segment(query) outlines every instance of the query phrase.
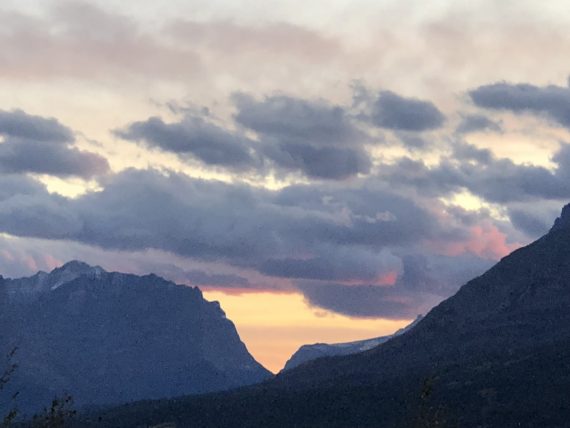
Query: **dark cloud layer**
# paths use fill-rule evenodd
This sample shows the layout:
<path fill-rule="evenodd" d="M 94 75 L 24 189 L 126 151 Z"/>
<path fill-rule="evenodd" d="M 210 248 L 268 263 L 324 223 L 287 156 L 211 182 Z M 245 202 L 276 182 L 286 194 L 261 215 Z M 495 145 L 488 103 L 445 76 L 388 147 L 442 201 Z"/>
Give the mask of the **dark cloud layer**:
<path fill-rule="evenodd" d="M 118 136 L 127 140 L 144 142 L 148 147 L 154 147 L 181 155 L 188 155 L 194 157 L 207 165 L 227 167 L 233 169 L 252 169 L 256 163 L 253 153 L 254 143 L 242 135 L 228 131 L 199 117 L 188 115 L 179 122 L 173 123 L 166 123 L 157 117 L 151 117 L 145 121 L 141 121 L 130 124 L 126 129 L 115 131 Z"/>
<path fill-rule="evenodd" d="M 45 194 L 45 188 L 37 181 L 29 177 L 16 175 L 0 175 L 0 203 L 13 197 L 32 196 L 40 196 Z"/>
<path fill-rule="evenodd" d="M 309 144 L 285 143 L 268 143 L 263 148 L 263 154 L 282 170 L 289 171 L 302 171 L 307 177 L 316 178 L 342 180 L 360 174 L 368 173 L 372 164 L 367 153 L 363 149 L 357 148 L 327 147 L 320 147 Z"/>
<path fill-rule="evenodd" d="M 430 256 L 426 254 L 412 254 L 402 258 L 403 271 L 395 284 L 389 285 L 372 285 L 368 284 L 354 285 L 321 281 L 299 281 L 295 284 L 303 293 L 309 304 L 343 314 L 351 316 L 368 317 L 378 317 L 396 319 L 411 318 L 424 313 L 444 298 L 454 293 L 464 283 L 488 269 L 493 262 L 479 258 L 468 256 L 449 257 L 439 256 Z"/>
<path fill-rule="evenodd" d="M 247 172 L 251 174 L 264 174 L 273 169 L 278 175 L 301 174 L 309 178 L 340 180 L 369 172 L 373 163 L 364 145 L 369 142 L 369 137 L 355 125 L 355 121 L 343 107 L 332 105 L 323 101 L 312 101 L 284 96 L 266 97 L 261 101 L 244 94 L 237 94 L 233 97 L 237 110 L 235 118 L 237 124 L 248 131 L 257 134 L 257 140 L 247 137 L 242 131 L 225 129 L 194 113 L 187 113 L 179 122 L 167 123 L 156 117 L 133 123 L 123 129 L 114 131 L 116 135 L 127 140 L 141 142 L 147 146 L 174 153 L 183 159 L 192 158 L 210 166 L 217 166 Z"/>
<path fill-rule="evenodd" d="M 235 117 L 237 123 L 257 133 L 263 145 L 261 149 L 263 156 L 270 160 L 279 168 L 286 171 L 300 171 L 308 177 L 330 179 L 342 179 L 369 172 L 371 164 L 368 154 L 364 148 L 369 139 L 357 126 L 346 109 L 323 101 L 311 101 L 285 96 L 273 96 L 258 100 L 244 94 L 235 94 L 234 99 L 237 110 Z"/>
<path fill-rule="evenodd" d="M 375 141 L 366 129 L 364 117 L 352 111 L 351 107 L 335 105 L 323 100 L 309 100 L 283 95 L 272 95 L 259 99 L 243 93 L 236 93 L 232 98 L 236 111 L 233 120 L 245 131 L 224 129 L 198 113 L 186 112 L 184 117 L 177 122 L 165 123 L 161 118 L 155 117 L 133 123 L 115 132 L 120 138 L 143 143 L 147 146 L 174 153 L 183 158 L 190 157 L 210 166 L 218 166 L 251 174 L 265 174 L 272 170 L 278 175 L 301 174 L 312 179 L 341 180 L 367 174 L 372 170 L 373 163 L 368 149 Z M 383 91 L 373 105 L 373 121 L 375 125 L 397 130 L 404 145 L 414 149 L 425 149 L 429 144 L 415 132 L 439 128 L 445 119 L 442 113 L 430 102 L 400 96 L 392 92 Z M 246 131 L 256 135 L 256 140 L 246 136 Z"/>
<path fill-rule="evenodd" d="M 261 101 L 244 94 L 235 94 L 234 99 L 237 109 L 235 118 L 238 123 L 262 135 L 273 137 L 282 142 L 292 142 L 324 146 L 339 144 L 346 146 L 353 145 L 358 145 L 366 138 L 355 126 L 345 108 L 338 106 L 332 105 L 324 101 L 311 101 L 285 96 L 273 96 L 264 98 Z"/>
<path fill-rule="evenodd" d="M 519 209 L 510 209 L 508 212 L 512 224 L 518 229 L 533 237 L 538 237 L 546 233 L 552 225 L 551 222 L 551 218 L 541 218 L 525 210 Z"/>
<path fill-rule="evenodd" d="M 0 110 L 0 135 L 4 137 L 9 137 L 41 142 L 59 142 L 68 143 L 74 140 L 73 132 L 53 118 L 46 118 L 38 116 L 30 115 L 21 110 L 6 111 Z"/>
<path fill-rule="evenodd" d="M 0 136 L 4 138 L 0 143 L 0 173 L 31 173 L 44 174 L 62 177 L 76 176 L 88 179 L 108 172 L 109 165 L 106 159 L 94 153 L 79 150 L 71 146 L 74 141 L 74 136 L 72 131 L 60 123 L 56 119 L 30 115 L 20 110 L 8 111 L 0 111 Z"/>
<path fill-rule="evenodd" d="M 396 319 L 409 319 L 423 313 L 438 301 L 434 296 L 422 296 L 420 292 L 411 293 L 387 286 L 367 285 L 353 286 L 334 283 L 319 283 L 310 282 L 299 284 L 299 288 L 303 293 L 309 304 L 350 316 Z"/>
<path fill-rule="evenodd" d="M 96 154 L 63 145 L 52 145 L 40 142 L 21 140 L 8 140 L 0 144 L 0 173 L 33 173 L 44 174 L 61 177 L 75 176 L 88 179 L 106 173 L 109 169 L 109 165 L 106 159 Z"/>
<path fill-rule="evenodd" d="M 165 174 L 153 171 L 128 170 L 103 180 L 103 190 L 72 199 L 62 198 L 30 184 L 19 189 L 15 183 L 6 182 L 14 189 L 0 205 L 0 231 L 14 235 L 73 241 L 115 250 L 135 250 L 156 249 L 199 260 L 223 262 L 243 268 L 256 270 L 268 276 L 298 280 L 315 280 L 364 285 L 372 283 L 389 274 L 395 279 L 402 269 L 401 254 L 421 248 L 426 241 L 462 239 L 463 234 L 456 224 L 446 222 L 444 226 L 435 214 L 413 201 L 366 181 L 353 188 L 337 185 L 316 185 L 291 186 L 279 191 L 270 191 L 243 185 L 200 180 L 173 173 Z M 205 284 L 209 282 L 230 286 L 249 287 L 248 283 L 238 278 L 195 271 L 185 273 L 187 280 Z M 378 308 L 376 315 L 390 316 L 391 311 L 401 317 L 410 312 L 398 309 L 397 295 L 408 296 L 410 292 L 401 287 L 388 296 L 384 308 Z M 322 301 L 308 289 L 301 288 L 315 304 L 328 308 L 326 301 Z M 427 299 L 410 300 L 410 311 L 415 312 Z M 352 315 L 369 316 L 364 310 L 353 309 Z M 433 290 L 426 290 L 431 299 L 442 298 Z"/>
<path fill-rule="evenodd" d="M 340 187 L 314 186 L 293 186 L 278 192 L 272 192 L 247 186 L 199 180 L 172 173 L 167 176 L 151 171 L 127 170 L 106 182 L 104 190 L 71 200 L 63 208 L 82 220 L 83 228 L 75 239 L 105 247 L 121 249 L 141 249 L 153 247 L 204 259 L 227 259 L 235 263 L 253 263 L 270 255 L 277 257 L 290 254 L 295 248 L 304 251 L 318 251 L 317 244 L 328 244 L 341 247 L 360 246 L 380 249 L 384 246 L 415 241 L 419 237 L 431 236 L 438 225 L 430 213 L 413 202 L 385 191 L 366 187 L 349 191 Z"/>
<path fill-rule="evenodd" d="M 235 287 L 241 287 L 246 288 L 250 286 L 248 279 L 238 275 L 232 274 L 213 274 L 198 270 L 184 271 L 184 278 L 195 286 L 207 286 L 226 287 L 230 288 Z"/>
<path fill-rule="evenodd" d="M 411 187 L 425 195 L 436 196 L 448 195 L 466 189 L 490 202 L 503 203 L 541 199 L 561 199 L 570 198 L 569 164 L 565 163 L 568 147 L 564 143 L 552 160 L 558 162 L 558 169 L 552 171 L 544 167 L 525 164 L 517 164 L 509 159 L 495 157 L 488 151 L 460 143 L 455 151 L 456 158 L 444 158 L 436 166 L 428 166 L 423 162 L 405 157 L 400 159 L 394 164 L 385 166 L 382 170 L 382 177 L 395 185 Z"/>
<path fill-rule="evenodd" d="M 317 249 L 318 256 L 305 258 L 294 257 L 276 258 L 269 258 L 262 262 L 259 271 L 269 276 L 300 279 L 311 279 L 333 281 L 374 281 L 383 273 L 390 273 L 400 269 L 400 259 L 387 252 L 376 252 L 355 247 L 330 246 Z"/>
<path fill-rule="evenodd" d="M 433 103 L 415 98 L 406 98 L 390 91 L 381 91 L 372 108 L 372 115 L 371 119 L 374 125 L 383 128 L 402 131 L 411 131 L 418 132 L 436 129 L 442 126 L 446 118 Z"/>
<path fill-rule="evenodd" d="M 541 201 L 541 203 L 523 204 L 514 204 L 508 207 L 507 213 L 513 226 L 525 234 L 532 239 L 536 239 L 546 233 L 553 226 L 553 221 L 560 213 L 560 208 L 569 201 L 566 200 L 556 200 L 552 201 Z"/>
<path fill-rule="evenodd" d="M 497 109 L 511 111 L 517 113 L 527 112 L 541 115 L 567 128 L 570 128 L 570 88 L 557 86 L 553 85 L 542 87 L 526 84 L 511 84 L 502 82 L 478 87 L 469 93 L 473 101 L 477 106 L 492 109 Z"/>

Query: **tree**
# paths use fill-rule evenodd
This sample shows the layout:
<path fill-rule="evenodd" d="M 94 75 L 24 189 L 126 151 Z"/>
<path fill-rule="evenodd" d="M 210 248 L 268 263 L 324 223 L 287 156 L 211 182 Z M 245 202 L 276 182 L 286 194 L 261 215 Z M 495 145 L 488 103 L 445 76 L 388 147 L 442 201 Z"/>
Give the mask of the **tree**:
<path fill-rule="evenodd" d="M 42 413 L 35 415 L 32 420 L 32 426 L 35 428 L 64 428 L 69 425 L 76 412 L 73 408 L 73 398 L 68 394 L 61 398 L 57 398 L 53 399 L 50 407 L 44 409 Z M 18 348 L 14 348 L 6 357 L 6 366 L 0 377 L 0 393 L 4 391 L 18 367 L 14 360 Z M 17 409 L 14 405 L 10 411 L 3 417 L 0 424 L 0 428 L 9 428 L 19 414 Z M 19 393 L 13 393 L 10 401 L 14 402 Z"/>
<path fill-rule="evenodd" d="M 63 428 L 70 425 L 71 421 L 76 414 L 76 412 L 73 408 L 73 400 L 71 396 L 67 394 L 62 398 L 56 398 L 53 400 L 49 409 L 45 409 L 42 413 L 33 417 L 32 424 L 33 428 Z"/>

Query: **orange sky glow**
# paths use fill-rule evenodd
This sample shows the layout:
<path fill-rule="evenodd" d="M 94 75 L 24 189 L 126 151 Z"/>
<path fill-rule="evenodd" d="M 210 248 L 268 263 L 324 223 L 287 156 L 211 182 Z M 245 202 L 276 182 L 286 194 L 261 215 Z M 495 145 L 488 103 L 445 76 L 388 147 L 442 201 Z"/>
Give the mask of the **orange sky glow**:
<path fill-rule="evenodd" d="M 345 342 L 387 335 L 409 324 L 412 320 L 394 320 L 359 318 L 351 318 L 309 306 L 300 293 L 277 294 L 268 292 L 256 293 L 228 294 L 218 291 L 204 291 L 204 297 L 211 301 L 218 300 L 226 314 L 234 323 L 242 340 L 256 359 L 268 369 L 275 373 L 282 369 L 286 361 L 301 345 L 321 342 L 330 343 Z"/>

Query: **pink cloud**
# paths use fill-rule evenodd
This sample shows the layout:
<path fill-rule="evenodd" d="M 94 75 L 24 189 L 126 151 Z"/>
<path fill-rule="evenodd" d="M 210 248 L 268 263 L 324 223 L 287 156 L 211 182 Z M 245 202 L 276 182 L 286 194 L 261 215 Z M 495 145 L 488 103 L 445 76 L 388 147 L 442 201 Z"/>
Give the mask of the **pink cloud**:
<path fill-rule="evenodd" d="M 471 226 L 468 230 L 469 234 L 467 240 L 434 244 L 441 253 L 450 256 L 456 256 L 467 253 L 471 253 L 480 257 L 494 260 L 502 258 L 521 246 L 523 244 L 517 243 L 507 243 L 507 236 L 494 225 L 489 223 L 481 223 L 483 224 Z"/>

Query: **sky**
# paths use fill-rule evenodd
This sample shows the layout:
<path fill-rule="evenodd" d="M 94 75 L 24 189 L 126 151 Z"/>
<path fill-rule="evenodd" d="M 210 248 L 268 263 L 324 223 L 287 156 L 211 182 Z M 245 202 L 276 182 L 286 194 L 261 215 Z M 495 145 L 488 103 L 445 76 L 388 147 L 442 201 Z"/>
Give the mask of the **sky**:
<path fill-rule="evenodd" d="M 64 1 L 2 0 L 0 10 L 0 273 L 8 278 L 27 275 L 77 259 L 111 270 L 143 274 L 151 271 L 175 282 L 201 287 L 206 298 L 219 301 L 255 358 L 276 372 L 300 345 L 318 342 L 342 342 L 390 334 L 441 301 L 510 252 L 546 233 L 570 195 L 570 64 L 569 3 L 560 1 L 342 0 L 281 1 L 235 0 L 149 2 L 129 0 Z"/>

